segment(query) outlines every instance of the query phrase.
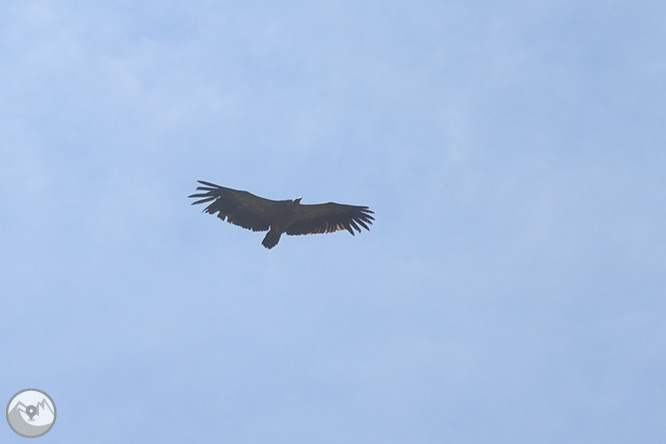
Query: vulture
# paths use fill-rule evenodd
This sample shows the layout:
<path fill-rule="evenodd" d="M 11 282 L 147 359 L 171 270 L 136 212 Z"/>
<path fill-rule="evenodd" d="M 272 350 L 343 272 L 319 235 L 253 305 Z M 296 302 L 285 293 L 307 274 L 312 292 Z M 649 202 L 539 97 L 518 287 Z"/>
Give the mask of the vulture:
<path fill-rule="evenodd" d="M 368 230 L 374 218 L 369 207 L 340 204 L 332 202 L 312 205 L 300 203 L 302 197 L 289 200 L 272 200 L 260 197 L 249 192 L 223 187 L 209 182 L 198 180 L 201 185 L 195 190 L 203 192 L 187 196 L 196 199 L 191 205 L 210 203 L 203 211 L 239 226 L 254 231 L 268 231 L 261 244 L 269 250 L 277 245 L 282 234 L 297 235 L 328 233 L 345 230 L 354 235 L 354 230 L 360 233 L 362 228 Z"/>

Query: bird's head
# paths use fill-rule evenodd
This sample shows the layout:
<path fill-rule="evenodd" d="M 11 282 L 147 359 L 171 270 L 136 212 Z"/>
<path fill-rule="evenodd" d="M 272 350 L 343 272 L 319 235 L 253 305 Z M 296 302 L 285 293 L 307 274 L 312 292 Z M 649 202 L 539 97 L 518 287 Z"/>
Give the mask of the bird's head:
<path fill-rule="evenodd" d="M 299 197 L 295 199 L 292 199 L 292 203 L 295 205 L 299 205 L 301 200 L 302 200 L 302 197 Z"/>

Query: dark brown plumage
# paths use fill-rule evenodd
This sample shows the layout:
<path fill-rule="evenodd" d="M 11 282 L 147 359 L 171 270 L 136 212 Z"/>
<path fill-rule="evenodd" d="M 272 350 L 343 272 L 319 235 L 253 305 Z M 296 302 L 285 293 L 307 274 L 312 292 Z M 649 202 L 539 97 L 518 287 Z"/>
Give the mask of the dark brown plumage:
<path fill-rule="evenodd" d="M 301 198 L 277 201 L 263 198 L 245 191 L 235 190 L 204 181 L 198 181 L 202 186 L 197 187 L 197 191 L 204 191 L 204 193 L 193 194 L 187 197 L 200 199 L 192 203 L 193 205 L 211 202 L 203 211 L 212 214 L 217 214 L 220 219 L 253 231 L 269 231 L 263 240 L 262 245 L 269 249 L 277 245 L 282 234 L 295 235 L 329 233 L 346 229 L 354 236 L 354 230 L 361 232 L 361 227 L 368 230 L 374 219 L 373 212 L 366 206 L 345 205 L 331 202 L 323 204 L 309 205 L 300 204 Z"/>

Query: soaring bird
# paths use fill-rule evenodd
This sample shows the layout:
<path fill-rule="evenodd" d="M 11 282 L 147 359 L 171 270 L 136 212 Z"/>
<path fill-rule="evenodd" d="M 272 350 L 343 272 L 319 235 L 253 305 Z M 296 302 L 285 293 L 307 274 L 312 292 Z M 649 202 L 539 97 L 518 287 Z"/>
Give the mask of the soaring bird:
<path fill-rule="evenodd" d="M 262 242 L 263 246 L 270 249 L 277 245 L 282 234 L 295 235 L 330 233 L 346 229 L 350 234 L 355 235 L 354 230 L 361 232 L 361 227 L 368 230 L 374 218 L 369 207 L 340 204 L 332 202 L 312 205 L 300 203 L 302 197 L 289 200 L 272 200 L 260 197 L 248 192 L 224 187 L 208 182 L 199 180 L 197 190 L 202 192 L 187 197 L 198 199 L 192 205 L 210 203 L 203 211 L 210 214 L 217 215 L 220 219 L 253 231 L 269 231 Z"/>

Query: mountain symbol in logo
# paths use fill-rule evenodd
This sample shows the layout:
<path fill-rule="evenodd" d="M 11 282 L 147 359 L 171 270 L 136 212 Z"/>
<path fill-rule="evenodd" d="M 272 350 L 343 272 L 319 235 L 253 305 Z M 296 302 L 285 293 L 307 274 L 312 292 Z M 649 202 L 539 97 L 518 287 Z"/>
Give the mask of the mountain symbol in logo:
<path fill-rule="evenodd" d="M 53 409 L 49 402 L 46 398 L 41 398 L 43 399 L 35 404 L 27 405 L 20 401 L 8 412 L 8 420 L 14 429 L 20 434 L 24 436 L 38 436 L 47 432 L 51 428 L 55 418 L 55 414 Z"/>
<path fill-rule="evenodd" d="M 19 400 L 13 410 L 17 410 L 25 413 L 29 417 L 29 421 L 34 421 L 34 416 L 41 416 L 40 413 L 41 410 L 47 410 L 46 414 L 50 424 L 54 415 L 54 411 L 49 404 L 45 397 L 39 402 L 34 405 L 26 405 Z"/>

